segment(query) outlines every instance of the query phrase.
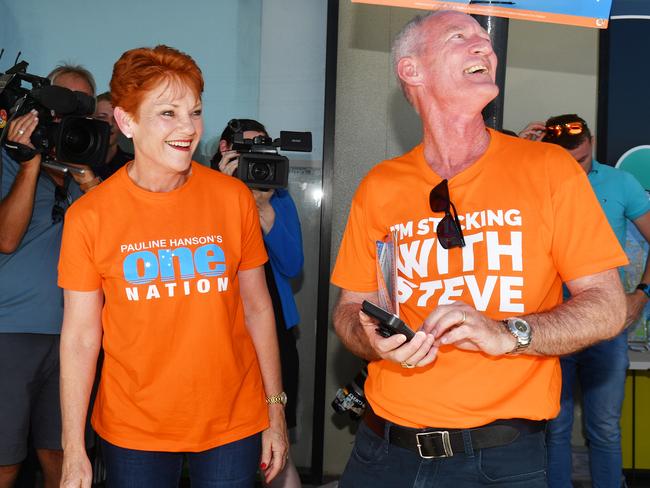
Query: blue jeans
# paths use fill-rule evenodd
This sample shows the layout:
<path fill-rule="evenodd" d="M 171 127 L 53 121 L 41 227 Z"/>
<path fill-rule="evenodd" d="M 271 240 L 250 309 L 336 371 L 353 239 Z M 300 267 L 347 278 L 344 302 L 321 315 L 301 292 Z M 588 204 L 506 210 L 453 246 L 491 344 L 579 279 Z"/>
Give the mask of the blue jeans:
<path fill-rule="evenodd" d="M 261 451 L 261 433 L 234 442 L 205 451 L 193 453 L 144 451 L 121 448 L 102 440 L 103 455 L 107 473 L 107 488 L 178 488 L 184 457 L 187 454 L 192 488 L 249 488 L 254 486 L 255 479 Z"/>
<path fill-rule="evenodd" d="M 620 420 L 624 391 L 626 371 L 629 364 L 627 349 L 627 336 L 625 332 L 611 340 L 605 341 L 567 357 L 561 358 L 562 376 L 562 385 L 561 408 L 559 416 L 549 423 L 547 436 L 550 488 L 571 488 L 571 437 L 573 422 L 574 402 L 573 395 L 575 379 L 579 380 L 583 401 L 583 415 L 586 439 L 588 443 L 592 484 L 593 488 L 617 488 L 621 486 L 622 466 Z"/>
<path fill-rule="evenodd" d="M 470 451 L 441 459 L 423 459 L 417 453 L 391 444 L 385 439 L 374 433 L 363 421 L 357 433 L 353 450 L 339 484 L 339 488 L 422 488 L 426 487 L 445 488 L 467 488 L 487 486 L 515 488 L 547 488 L 546 469 L 545 433 L 523 434 L 516 440 L 508 445 L 483 449 L 471 452 L 471 443 L 466 443 Z"/>

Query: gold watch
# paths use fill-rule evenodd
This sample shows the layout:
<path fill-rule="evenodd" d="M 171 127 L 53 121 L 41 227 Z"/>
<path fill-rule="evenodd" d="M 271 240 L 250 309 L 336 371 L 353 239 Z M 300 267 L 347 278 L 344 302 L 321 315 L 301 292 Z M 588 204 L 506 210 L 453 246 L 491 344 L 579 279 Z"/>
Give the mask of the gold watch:
<path fill-rule="evenodd" d="M 287 401 L 287 397 L 286 393 L 283 391 L 278 394 L 273 395 L 266 397 L 266 401 L 268 405 L 275 404 L 281 404 L 286 407 Z"/>

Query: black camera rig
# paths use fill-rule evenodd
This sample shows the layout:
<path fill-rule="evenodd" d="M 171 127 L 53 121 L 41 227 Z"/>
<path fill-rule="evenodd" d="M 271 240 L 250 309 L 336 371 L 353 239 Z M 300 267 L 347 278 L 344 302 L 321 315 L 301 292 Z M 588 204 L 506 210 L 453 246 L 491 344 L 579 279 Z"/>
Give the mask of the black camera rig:
<path fill-rule="evenodd" d="M 289 166 L 288 158 L 279 154 L 278 148 L 285 151 L 312 152 L 312 134 L 307 132 L 280 131 L 280 138 L 273 140 L 269 137 L 260 135 L 250 139 L 245 139 L 242 132 L 235 132 L 232 148 L 240 153 L 236 176 L 251 188 L 265 190 L 277 188 L 286 188 L 288 184 Z"/>
<path fill-rule="evenodd" d="M 0 76 L 0 146 L 5 147 L 13 158 L 19 161 L 30 159 L 40 152 L 43 156 L 43 163 L 50 162 L 81 164 L 92 166 L 103 163 L 107 153 L 110 135 L 110 126 L 105 122 L 90 118 L 95 109 L 95 99 L 89 95 L 57 86 L 52 86 L 49 79 L 27 73 L 28 62 L 21 61 Z M 21 144 L 6 141 L 6 130 L 13 119 L 27 113 L 34 109 L 38 114 L 38 124 L 30 138 L 35 150 Z M 32 85 L 29 89 L 23 86 L 23 82 Z"/>

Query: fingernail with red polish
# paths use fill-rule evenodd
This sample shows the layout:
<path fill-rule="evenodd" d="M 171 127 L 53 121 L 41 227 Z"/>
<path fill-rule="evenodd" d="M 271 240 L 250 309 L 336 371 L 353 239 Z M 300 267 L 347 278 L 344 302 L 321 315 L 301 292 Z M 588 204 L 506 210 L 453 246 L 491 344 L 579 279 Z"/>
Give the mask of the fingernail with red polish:
<path fill-rule="evenodd" d="M 260 466 L 261 469 L 266 469 L 267 466 L 266 463 L 261 463 Z"/>

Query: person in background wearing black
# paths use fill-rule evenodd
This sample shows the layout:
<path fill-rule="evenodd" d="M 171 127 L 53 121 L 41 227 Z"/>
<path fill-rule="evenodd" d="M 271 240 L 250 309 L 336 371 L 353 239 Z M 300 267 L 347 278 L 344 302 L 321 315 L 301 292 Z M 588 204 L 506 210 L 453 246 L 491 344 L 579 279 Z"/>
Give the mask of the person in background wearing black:
<path fill-rule="evenodd" d="M 121 132 L 114 118 L 110 92 L 105 92 L 97 96 L 97 103 L 94 118 L 107 122 L 111 128 L 109 146 L 104 164 L 98 165 L 94 168 L 94 172 L 100 177 L 105 180 L 125 164 L 133 159 L 134 155 L 121 149 L 118 143 Z"/>
<path fill-rule="evenodd" d="M 282 369 L 282 381 L 288 398 L 284 408 L 288 430 L 296 426 L 296 408 L 298 387 L 299 363 L 296 341 L 296 326 L 300 321 L 290 282 L 301 273 L 304 262 L 300 224 L 296 207 L 287 189 L 279 189 L 264 191 L 252 189 L 259 213 L 264 242 L 269 259 L 265 265 L 266 280 L 274 309 Z M 232 176 L 238 167 L 239 155 L 232 147 L 235 133 L 242 133 L 245 139 L 251 139 L 257 136 L 269 136 L 263 124 L 251 119 L 232 119 L 221 134 L 218 150 L 211 161 L 212 168 Z M 293 488 L 301 486 L 299 477 L 294 464 L 289 457 L 283 471 L 271 482 L 270 486 L 280 488 Z"/>

